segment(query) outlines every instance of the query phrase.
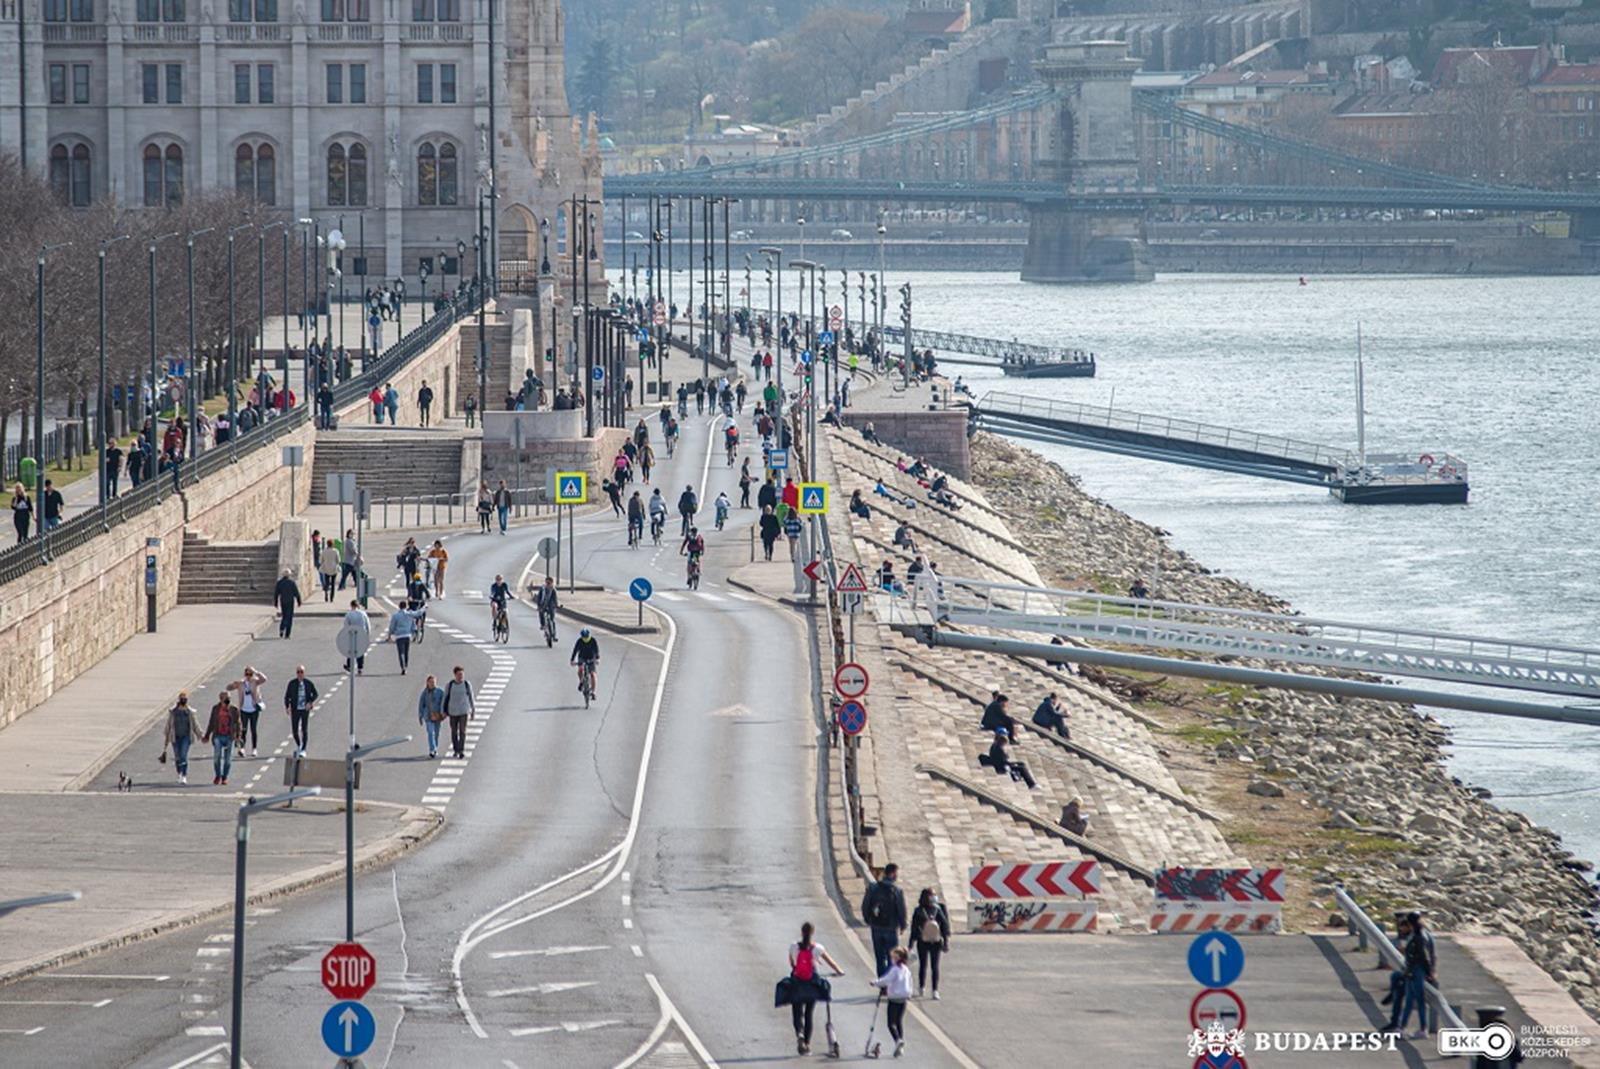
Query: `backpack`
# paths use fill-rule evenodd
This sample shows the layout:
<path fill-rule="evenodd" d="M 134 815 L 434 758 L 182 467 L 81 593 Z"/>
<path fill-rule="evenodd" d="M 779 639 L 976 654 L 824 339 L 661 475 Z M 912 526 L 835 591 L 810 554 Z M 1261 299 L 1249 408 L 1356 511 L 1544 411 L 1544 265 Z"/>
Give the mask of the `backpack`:
<path fill-rule="evenodd" d="M 930 944 L 942 942 L 943 936 L 936 912 L 930 911 L 926 914 L 919 933 L 919 938 L 921 942 Z"/>
<path fill-rule="evenodd" d="M 793 971 L 793 975 L 796 979 L 808 981 L 814 978 L 815 974 L 814 955 L 814 947 L 801 946 L 797 950 Z"/>
<path fill-rule="evenodd" d="M 222 736 L 231 736 L 234 732 L 233 707 L 229 705 L 219 707 L 217 714 L 217 727 L 216 734 Z"/>
<path fill-rule="evenodd" d="M 867 900 L 866 919 L 870 927 L 893 927 L 895 923 L 895 913 L 892 887 L 884 882 L 880 881 L 874 884 Z"/>

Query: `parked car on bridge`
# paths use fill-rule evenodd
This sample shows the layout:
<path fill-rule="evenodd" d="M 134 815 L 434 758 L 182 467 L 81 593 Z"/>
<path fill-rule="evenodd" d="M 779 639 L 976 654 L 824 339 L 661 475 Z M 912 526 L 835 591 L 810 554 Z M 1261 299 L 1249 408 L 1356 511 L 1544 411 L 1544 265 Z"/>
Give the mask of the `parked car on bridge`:
<path fill-rule="evenodd" d="M 835 228 L 830 233 L 830 238 L 836 240 L 853 240 L 854 236 L 852 232 L 846 229 L 840 228 Z"/>

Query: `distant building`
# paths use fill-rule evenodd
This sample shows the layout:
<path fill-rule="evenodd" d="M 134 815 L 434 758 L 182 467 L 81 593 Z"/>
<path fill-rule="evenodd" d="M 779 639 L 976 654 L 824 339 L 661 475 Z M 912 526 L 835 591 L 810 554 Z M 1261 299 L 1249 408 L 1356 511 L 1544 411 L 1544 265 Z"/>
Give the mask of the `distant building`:
<path fill-rule="evenodd" d="M 1549 67 L 1530 88 L 1535 116 L 1540 122 L 1542 132 L 1556 155 L 1554 162 L 1557 169 L 1576 170 L 1591 175 L 1600 165 L 1600 64 L 1563 64 Z"/>
<path fill-rule="evenodd" d="M 697 167 L 762 158 L 795 148 L 791 131 L 785 128 L 753 123 L 733 122 L 728 115 L 713 116 L 715 126 L 709 131 L 692 133 L 685 137 L 683 167 Z"/>
<path fill-rule="evenodd" d="M 907 34 L 935 41 L 948 41 L 959 37 L 972 27 L 971 4 L 962 0 L 910 0 L 903 21 Z"/>

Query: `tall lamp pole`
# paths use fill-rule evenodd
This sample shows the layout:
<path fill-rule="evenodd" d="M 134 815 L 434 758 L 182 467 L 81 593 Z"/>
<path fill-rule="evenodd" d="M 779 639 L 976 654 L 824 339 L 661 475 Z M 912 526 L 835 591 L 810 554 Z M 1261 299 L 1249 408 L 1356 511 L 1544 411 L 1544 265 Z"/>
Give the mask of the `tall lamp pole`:
<path fill-rule="evenodd" d="M 757 250 L 767 256 L 769 268 L 768 306 L 774 339 L 777 343 L 779 351 L 775 362 L 777 370 L 777 386 L 779 397 L 779 412 L 773 417 L 776 422 L 780 417 L 783 405 L 783 366 L 786 355 L 783 350 L 782 341 L 782 291 L 783 251 L 780 246 L 762 246 Z M 773 304 L 773 291 L 770 282 L 770 269 L 775 261 L 777 270 L 777 302 Z"/>
<path fill-rule="evenodd" d="M 187 431 L 188 454 L 191 460 L 199 455 L 199 436 L 197 432 L 198 394 L 200 386 L 197 364 L 197 350 L 195 330 L 194 283 L 194 238 L 210 232 L 215 228 L 207 227 L 189 233 L 186 239 L 186 273 L 188 348 L 187 361 L 187 409 L 189 420 Z"/>
<path fill-rule="evenodd" d="M 50 252 L 71 246 L 71 241 L 41 245 L 37 260 L 36 293 L 37 316 L 36 355 L 35 444 L 36 459 L 35 474 L 36 488 L 34 506 L 36 525 L 43 549 L 43 536 L 46 530 L 44 516 L 45 474 L 44 451 L 45 341 L 45 271 L 46 257 Z"/>
<path fill-rule="evenodd" d="M 150 456 L 159 458 L 161 446 L 160 413 L 161 408 L 160 391 L 157 378 L 158 339 L 157 272 L 157 249 L 159 242 L 180 236 L 179 232 L 171 232 L 151 238 L 148 245 L 148 311 L 151 409 L 149 418 L 151 427 L 150 437 L 147 442 Z M 154 473 L 147 473 L 148 478 Z"/>
<path fill-rule="evenodd" d="M 240 231 L 253 228 L 255 223 L 245 223 L 229 229 L 227 233 L 228 294 L 228 343 L 227 388 L 229 440 L 235 448 L 238 436 L 237 423 L 237 386 L 239 379 L 237 356 L 235 289 L 235 234 Z"/>
<path fill-rule="evenodd" d="M 131 235 L 124 234 L 102 240 L 97 257 L 98 305 L 98 400 L 96 410 L 96 434 L 99 439 L 98 460 L 98 503 L 103 509 L 110 495 L 106 467 L 106 452 L 111 439 L 107 431 L 108 416 L 107 389 L 106 265 L 107 248 L 116 242 L 128 239 Z"/>

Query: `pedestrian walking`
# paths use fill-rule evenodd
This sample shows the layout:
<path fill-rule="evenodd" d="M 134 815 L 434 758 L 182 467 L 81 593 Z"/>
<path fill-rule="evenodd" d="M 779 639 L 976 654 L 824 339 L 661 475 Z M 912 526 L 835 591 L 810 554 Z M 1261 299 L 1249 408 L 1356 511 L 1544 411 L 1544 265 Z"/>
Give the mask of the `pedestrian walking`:
<path fill-rule="evenodd" d="M 296 746 L 295 757 L 304 757 L 309 740 L 309 716 L 318 698 L 318 691 L 313 681 L 307 678 L 305 665 L 298 665 L 294 676 L 287 684 L 284 697 L 285 712 L 290 716 L 292 736 Z"/>
<path fill-rule="evenodd" d="M 341 571 L 341 555 L 338 542 L 330 540 L 322 547 L 318 570 L 325 602 L 331 602 L 334 598 L 336 581 Z"/>
<path fill-rule="evenodd" d="M 429 758 L 437 758 L 438 742 L 441 723 L 445 720 L 445 691 L 438 687 L 436 676 L 430 673 L 426 678 L 424 687 L 419 696 L 417 713 L 419 724 L 425 727 Z"/>
<path fill-rule="evenodd" d="M 408 667 L 411 643 L 416 631 L 416 615 L 408 603 L 403 603 L 390 615 L 387 637 L 395 644 L 401 675 L 405 675 Z"/>
<path fill-rule="evenodd" d="M 16 540 L 19 544 L 27 540 L 31 529 L 33 513 L 33 503 L 22 483 L 18 482 L 14 487 L 12 504 L 13 520 L 16 533 Z"/>
<path fill-rule="evenodd" d="M 118 485 L 124 462 L 124 452 L 114 439 L 108 439 L 105 444 L 107 491 L 107 498 L 115 498 L 118 494 Z"/>
<path fill-rule="evenodd" d="M 477 410 L 477 404 L 475 395 L 470 394 L 463 400 L 463 406 L 467 428 L 471 429 L 475 426 L 475 422 Z"/>
<path fill-rule="evenodd" d="M 773 553 L 776 542 L 782 531 L 782 524 L 777 518 L 773 509 L 770 505 L 763 508 L 759 522 L 759 533 L 763 548 L 764 559 L 770 562 L 773 557 Z"/>
<path fill-rule="evenodd" d="M 511 494 L 503 478 L 499 483 L 494 495 L 494 504 L 497 514 L 499 530 L 503 537 L 507 532 L 508 523 L 512 502 Z"/>
<path fill-rule="evenodd" d="M 610 479 L 602 479 L 602 489 L 609 500 L 613 509 L 614 515 L 619 516 L 623 513 L 620 485 Z"/>
<path fill-rule="evenodd" d="M 228 693 L 225 688 L 219 694 L 218 700 L 211 710 L 203 741 L 210 742 L 214 748 L 214 785 L 227 785 L 235 746 L 243 743 L 243 721 L 229 699 Z"/>
<path fill-rule="evenodd" d="M 912 996 L 912 979 L 908 961 L 908 953 L 905 948 L 896 946 L 890 951 L 890 964 L 871 985 L 881 989 L 887 998 L 886 1022 L 889 1033 L 895 1044 L 893 1055 L 897 1058 L 903 1056 L 906 1046 L 904 1035 L 904 1020 L 908 1002 Z"/>
<path fill-rule="evenodd" d="M 50 531 L 58 527 L 62 521 L 64 506 L 64 499 L 59 490 L 55 488 L 52 480 L 47 479 L 44 484 L 42 503 L 45 530 Z"/>
<path fill-rule="evenodd" d="M 903 891 L 897 886 L 898 866 L 892 862 L 884 866 L 880 878 L 868 886 L 862 902 L 861 915 L 871 930 L 876 972 L 880 977 L 888 972 L 890 964 L 890 952 L 899 946 L 899 933 L 906 931 L 908 920 Z M 907 976 L 907 988 L 909 993 L 909 970 Z"/>
<path fill-rule="evenodd" d="M 458 665 L 453 668 L 451 680 L 446 684 L 443 708 L 449 718 L 453 756 L 457 759 L 465 758 L 466 728 L 468 720 L 475 715 L 475 705 L 471 683 L 465 679 L 463 667 Z"/>
<path fill-rule="evenodd" d="M 449 558 L 448 552 L 442 544 L 442 540 L 436 539 L 426 554 L 432 565 L 432 574 L 434 590 L 434 597 L 441 599 L 445 597 L 445 573 Z"/>
<path fill-rule="evenodd" d="M 430 411 L 434 396 L 434 392 L 424 379 L 421 384 L 417 397 L 420 416 L 420 425 L 427 428 L 430 424 Z"/>
<path fill-rule="evenodd" d="M 241 715 L 241 726 L 239 734 L 239 756 L 243 756 L 244 741 L 249 737 L 251 749 L 250 757 L 258 756 L 259 717 L 261 709 L 261 685 L 267 681 L 265 676 L 250 666 L 246 666 L 242 678 L 230 686 L 239 693 L 238 709 Z"/>
<path fill-rule="evenodd" d="M 384 399 L 384 391 L 375 385 L 368 396 L 368 401 L 372 408 L 372 422 L 380 425 L 383 421 Z"/>
<path fill-rule="evenodd" d="M 1425 927 L 1421 913 L 1413 911 L 1406 914 L 1405 921 L 1410 930 L 1403 947 L 1403 959 L 1401 997 L 1395 999 L 1387 1031 L 1402 1033 L 1414 1007 L 1417 1015 L 1418 1028 L 1408 1036 L 1415 1039 L 1427 1038 L 1427 1009 L 1425 983 L 1436 983 L 1436 956 L 1433 937 Z"/>
<path fill-rule="evenodd" d="M 399 401 L 399 394 L 392 383 L 386 383 L 383 396 L 383 405 L 388 417 L 389 423 L 392 427 L 396 424 Z"/>
<path fill-rule="evenodd" d="M 923 997 L 926 991 L 930 964 L 932 973 L 932 998 L 939 1001 L 940 957 L 949 950 L 950 922 L 946 907 L 933 888 L 927 887 L 920 893 L 918 905 L 913 912 L 910 924 L 911 937 L 918 955 L 918 998 Z"/>
<path fill-rule="evenodd" d="M 742 464 L 738 484 L 740 495 L 740 509 L 746 509 L 750 507 L 750 488 L 753 482 L 753 478 L 749 469 L 750 457 L 745 457 Z"/>
<path fill-rule="evenodd" d="M 823 946 L 814 940 L 814 926 L 808 921 L 801 926 L 800 939 L 791 945 L 788 952 L 789 974 L 777 987 L 777 1005 L 788 1004 L 791 1008 L 798 1054 L 810 1053 L 814 1008 L 817 1002 L 831 1003 L 831 985 L 827 979 L 819 975 L 816 964 L 819 959 L 832 968 L 834 977 L 844 976 L 844 972 Z M 831 1054 L 837 1057 L 836 1040 L 832 1034 L 830 1014 L 829 1041 Z"/>
<path fill-rule="evenodd" d="M 351 599 L 349 611 L 343 616 L 343 626 L 357 629 L 365 635 L 370 635 L 370 620 L 367 614 L 361 607 L 359 600 Z M 355 671 L 359 674 L 364 674 L 364 653 L 355 658 Z M 348 673 L 351 669 L 351 661 L 347 658 L 344 663 L 344 670 Z"/>
<path fill-rule="evenodd" d="M 355 584 L 359 592 L 359 572 L 362 562 L 353 529 L 347 529 L 340 547 L 340 556 L 341 564 L 338 588 L 343 591 L 347 580 Z"/>
<path fill-rule="evenodd" d="M 480 528 L 480 533 L 490 533 L 490 518 L 493 508 L 493 498 L 486 481 L 482 481 L 478 489 L 476 507 Z"/>
<path fill-rule="evenodd" d="M 188 756 L 194 738 L 202 734 L 201 726 L 185 692 L 179 692 L 175 706 L 169 712 L 164 734 L 164 742 L 160 760 L 164 763 L 168 747 L 172 750 L 178 784 L 187 784 Z"/>
<path fill-rule="evenodd" d="M 302 602 L 301 594 L 290 570 L 285 569 L 276 584 L 274 590 L 274 603 L 279 614 L 279 630 L 280 638 L 287 639 L 291 637 L 295 611 Z"/>

